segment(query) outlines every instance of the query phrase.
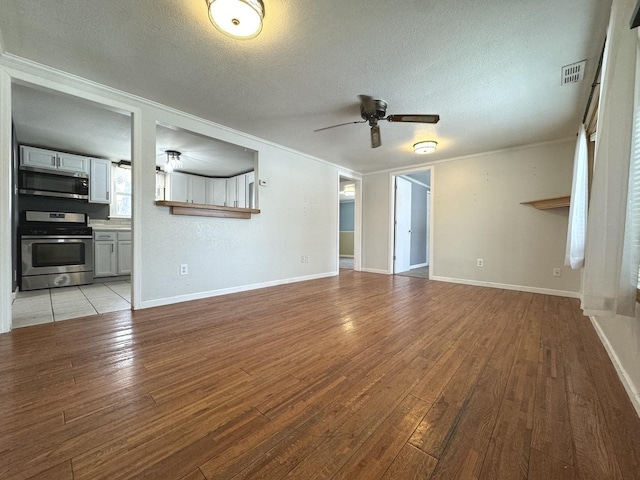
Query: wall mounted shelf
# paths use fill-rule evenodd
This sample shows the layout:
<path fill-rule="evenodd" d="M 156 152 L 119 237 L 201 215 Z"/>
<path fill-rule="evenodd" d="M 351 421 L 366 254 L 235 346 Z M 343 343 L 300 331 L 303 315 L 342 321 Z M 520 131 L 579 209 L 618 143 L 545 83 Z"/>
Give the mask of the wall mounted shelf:
<path fill-rule="evenodd" d="M 178 215 L 198 216 L 217 217 L 227 218 L 250 219 L 252 214 L 260 214 L 260 209 L 240 208 L 219 206 L 204 204 L 200 204 L 172 201 L 155 201 L 155 205 L 170 207 L 171 214 Z"/>
<path fill-rule="evenodd" d="M 526 205 L 530 205 L 537 209 L 543 210 L 556 208 L 569 207 L 570 205 L 570 196 L 562 196 L 564 197 L 559 197 L 544 199 L 537 200 L 525 202 L 520 202 L 521 204 Z"/>

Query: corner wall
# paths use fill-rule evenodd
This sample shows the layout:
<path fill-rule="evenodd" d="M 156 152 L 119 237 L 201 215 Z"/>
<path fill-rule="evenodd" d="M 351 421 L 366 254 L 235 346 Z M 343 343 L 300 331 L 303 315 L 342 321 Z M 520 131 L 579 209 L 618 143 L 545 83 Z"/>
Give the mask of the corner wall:
<path fill-rule="evenodd" d="M 519 202 L 568 195 L 571 187 L 574 139 L 564 141 L 514 148 L 434 164 L 431 200 L 433 204 L 433 256 L 430 260 L 431 276 L 442 280 L 572 296 L 577 296 L 580 286 L 580 274 L 564 266 L 568 208 L 539 211 Z M 371 271 L 382 270 L 389 274 L 388 260 L 391 253 L 389 204 L 390 194 L 390 173 L 386 172 L 364 176 L 364 216 L 363 235 L 366 240 L 363 267 Z M 562 267 L 562 277 L 552 277 L 554 267 Z M 476 267 L 477 258 L 483 258 L 484 268 Z"/>

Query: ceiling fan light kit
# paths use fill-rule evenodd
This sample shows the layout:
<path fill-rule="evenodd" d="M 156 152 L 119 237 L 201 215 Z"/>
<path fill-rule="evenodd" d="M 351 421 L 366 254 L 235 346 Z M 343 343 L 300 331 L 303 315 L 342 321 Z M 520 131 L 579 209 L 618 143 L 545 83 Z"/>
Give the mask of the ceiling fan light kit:
<path fill-rule="evenodd" d="M 386 120 L 390 122 L 415 123 L 424 123 L 433 124 L 438 123 L 440 116 L 435 114 L 420 114 L 402 115 L 398 114 L 394 115 L 386 115 L 387 104 L 384 100 L 376 99 L 367 95 L 359 95 L 360 101 L 360 111 L 363 121 L 356 121 L 339 124 L 314 130 L 316 132 L 350 124 L 359 123 L 369 123 L 370 127 L 371 148 L 378 148 L 381 144 L 380 128 L 378 124 L 379 120 Z M 421 153 L 431 153 L 430 152 L 419 152 Z M 435 150 L 435 147 L 431 151 Z"/>
<path fill-rule="evenodd" d="M 174 150 L 166 150 L 165 152 L 167 155 L 167 161 L 165 165 L 165 172 L 170 173 L 176 169 L 179 169 L 183 167 L 182 161 L 180 157 L 181 152 Z"/>
<path fill-rule="evenodd" d="M 413 145 L 414 149 L 414 153 L 422 155 L 423 154 L 428 154 L 432 153 L 436 150 L 437 146 L 437 141 L 423 141 L 417 143 Z"/>
<path fill-rule="evenodd" d="M 262 0 L 205 0 L 207 4 L 208 12 L 211 23 L 221 32 L 230 37 L 238 39 L 250 39 L 255 37 L 261 32 L 263 24 L 263 19 L 265 15 L 265 8 Z"/>

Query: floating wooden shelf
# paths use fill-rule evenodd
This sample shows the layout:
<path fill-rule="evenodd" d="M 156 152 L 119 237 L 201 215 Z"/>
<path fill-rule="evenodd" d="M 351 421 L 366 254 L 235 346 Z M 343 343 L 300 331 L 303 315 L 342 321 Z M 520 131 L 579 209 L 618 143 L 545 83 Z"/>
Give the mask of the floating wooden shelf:
<path fill-rule="evenodd" d="M 182 202 L 170 201 L 155 201 L 155 205 L 171 207 L 171 214 L 178 215 L 199 216 L 246 219 L 250 219 L 252 214 L 260 214 L 260 209 L 239 208 Z"/>
<path fill-rule="evenodd" d="M 549 209 L 565 207 L 570 207 L 570 196 L 564 196 L 560 197 L 545 199 L 537 200 L 525 202 L 521 202 L 521 204 L 534 206 L 534 208 L 542 210 Z"/>

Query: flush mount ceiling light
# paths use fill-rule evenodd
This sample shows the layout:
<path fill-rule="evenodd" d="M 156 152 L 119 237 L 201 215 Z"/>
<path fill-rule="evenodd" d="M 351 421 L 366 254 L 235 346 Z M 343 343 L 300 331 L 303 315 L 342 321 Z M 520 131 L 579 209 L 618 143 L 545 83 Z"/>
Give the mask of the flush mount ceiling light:
<path fill-rule="evenodd" d="M 206 0 L 210 19 L 213 25 L 219 30 L 230 37 L 240 39 L 248 39 L 256 37 L 261 31 L 265 14 L 265 9 L 262 0 Z"/>
<path fill-rule="evenodd" d="M 419 154 L 427 154 L 431 153 L 435 151 L 437 147 L 437 142 L 433 141 L 422 141 L 424 142 L 419 142 L 413 145 L 414 149 L 414 153 Z"/>
<path fill-rule="evenodd" d="M 181 152 L 174 150 L 166 150 L 167 157 L 167 161 L 165 167 L 165 172 L 171 172 L 176 169 L 179 169 L 183 167 L 182 161 L 180 158 Z"/>

